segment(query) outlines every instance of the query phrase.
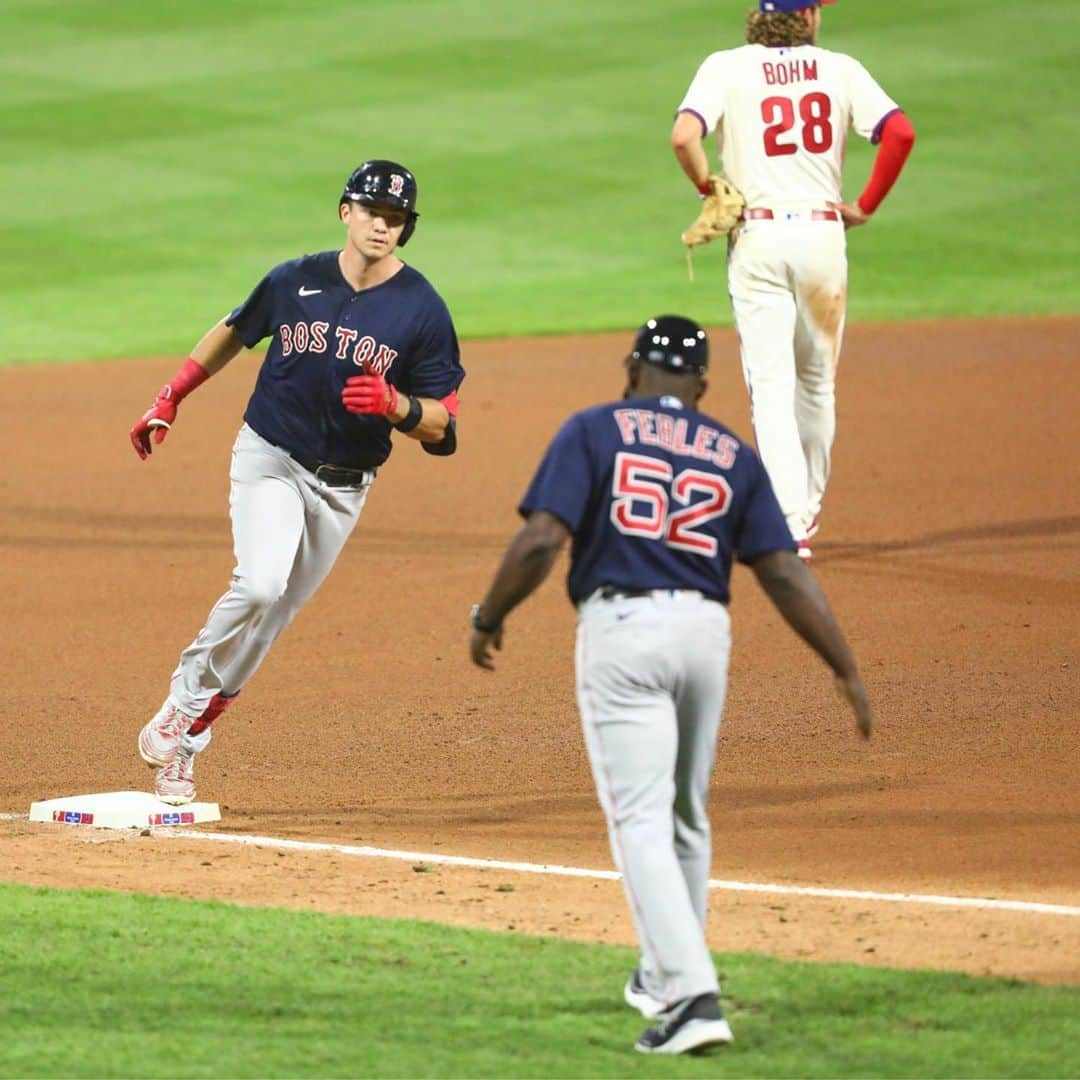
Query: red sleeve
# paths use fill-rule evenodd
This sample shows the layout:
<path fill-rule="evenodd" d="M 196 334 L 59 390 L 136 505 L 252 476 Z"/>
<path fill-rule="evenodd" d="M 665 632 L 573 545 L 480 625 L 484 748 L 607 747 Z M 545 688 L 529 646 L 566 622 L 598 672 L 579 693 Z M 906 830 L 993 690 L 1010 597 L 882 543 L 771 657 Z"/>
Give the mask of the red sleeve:
<path fill-rule="evenodd" d="M 439 399 L 446 409 L 450 416 L 456 418 L 459 408 L 459 400 L 456 388 L 448 395 Z"/>
<path fill-rule="evenodd" d="M 163 387 L 161 394 L 171 399 L 174 403 L 178 404 L 191 392 L 207 380 L 210 376 L 206 369 L 191 357 L 188 357 L 173 379 Z M 165 394 L 166 387 L 170 393 Z"/>
<path fill-rule="evenodd" d="M 903 111 L 897 110 L 887 117 L 881 130 L 879 147 L 867 185 L 857 201 L 860 208 L 867 214 L 872 214 L 884 199 L 898 177 L 914 144 L 916 132 Z"/>

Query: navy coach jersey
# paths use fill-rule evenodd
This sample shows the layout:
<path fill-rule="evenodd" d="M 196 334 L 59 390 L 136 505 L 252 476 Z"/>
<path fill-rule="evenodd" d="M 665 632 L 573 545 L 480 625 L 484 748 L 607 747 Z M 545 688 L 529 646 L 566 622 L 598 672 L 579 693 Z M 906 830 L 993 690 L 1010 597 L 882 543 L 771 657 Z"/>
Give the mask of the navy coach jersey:
<path fill-rule="evenodd" d="M 553 439 L 520 506 L 523 517 L 542 509 L 560 518 L 574 534 L 567 591 L 575 605 L 604 584 L 630 589 L 693 589 L 726 604 L 733 556 L 745 561 L 772 550 L 797 550 L 761 461 L 753 449 L 740 442 L 726 427 L 670 396 L 626 400 L 590 408 L 571 417 Z"/>
<path fill-rule="evenodd" d="M 357 292 L 341 275 L 336 250 L 284 262 L 270 271 L 246 301 L 225 318 L 249 349 L 267 336 L 274 335 L 243 419 L 268 442 L 307 458 L 344 467 L 364 469 L 381 465 L 391 454 L 391 423 L 383 417 L 350 414 L 340 400 L 346 378 L 362 373 L 365 360 L 402 393 L 440 399 L 457 389 L 464 377 L 455 330 L 447 306 L 426 278 L 408 264 L 383 284 Z"/>

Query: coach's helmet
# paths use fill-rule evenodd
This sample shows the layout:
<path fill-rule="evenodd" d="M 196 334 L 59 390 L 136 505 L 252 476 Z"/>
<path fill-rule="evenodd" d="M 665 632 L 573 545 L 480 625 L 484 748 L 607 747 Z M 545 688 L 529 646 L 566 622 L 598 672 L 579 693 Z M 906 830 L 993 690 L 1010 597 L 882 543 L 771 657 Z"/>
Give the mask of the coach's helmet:
<path fill-rule="evenodd" d="M 651 319 L 638 330 L 630 357 L 676 373 L 693 372 L 701 375 L 707 370 L 709 349 L 705 331 L 697 324 L 688 318 L 672 315 L 662 315 Z"/>
<path fill-rule="evenodd" d="M 404 246 L 413 233 L 419 213 L 415 210 L 417 198 L 417 185 L 413 174 L 401 165 L 390 160 L 375 159 L 364 162 L 348 177 L 338 205 L 347 202 L 355 202 L 367 205 L 387 206 L 407 212 L 409 216 L 397 245 Z"/>

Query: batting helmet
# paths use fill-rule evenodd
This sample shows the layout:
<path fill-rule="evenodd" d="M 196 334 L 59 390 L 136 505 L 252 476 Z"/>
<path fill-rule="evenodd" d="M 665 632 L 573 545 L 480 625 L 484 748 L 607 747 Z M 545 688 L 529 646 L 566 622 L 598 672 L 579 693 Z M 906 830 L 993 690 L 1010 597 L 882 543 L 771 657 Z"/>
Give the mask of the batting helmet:
<path fill-rule="evenodd" d="M 413 174 L 401 165 L 390 160 L 374 159 L 363 163 L 348 177 L 338 205 L 347 202 L 357 202 L 365 205 L 389 207 L 407 212 L 408 218 L 397 245 L 404 246 L 413 233 L 419 215 L 415 208 L 417 197 L 417 185 Z"/>
<path fill-rule="evenodd" d="M 670 315 L 662 315 L 651 319 L 638 330 L 634 343 L 631 357 L 676 373 L 694 372 L 700 374 L 706 371 L 708 364 L 708 341 L 704 330 L 696 323 L 685 317 Z"/>

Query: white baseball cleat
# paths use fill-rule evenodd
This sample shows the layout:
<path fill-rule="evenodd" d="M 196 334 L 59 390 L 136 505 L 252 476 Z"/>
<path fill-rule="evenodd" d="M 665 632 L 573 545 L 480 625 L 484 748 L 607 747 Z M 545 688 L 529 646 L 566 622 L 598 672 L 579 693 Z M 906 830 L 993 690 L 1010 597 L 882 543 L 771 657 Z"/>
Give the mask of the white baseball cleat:
<path fill-rule="evenodd" d="M 805 562 L 809 563 L 812 559 L 812 551 L 808 539 L 801 539 L 797 541 L 797 553 L 799 558 Z"/>
<path fill-rule="evenodd" d="M 184 805 L 193 801 L 195 796 L 195 786 L 193 778 L 193 770 L 194 754 L 178 753 L 172 762 L 159 770 L 155 779 L 154 789 L 157 797 L 163 802 L 173 805 Z"/>
<path fill-rule="evenodd" d="M 629 977 L 624 987 L 624 999 L 627 1004 L 636 1009 L 647 1019 L 655 1019 L 663 1012 L 664 1006 L 662 1002 L 652 997 L 646 989 L 641 978 L 640 969 L 635 968 Z"/>
<path fill-rule="evenodd" d="M 142 729 L 138 738 L 138 750 L 141 757 L 152 767 L 160 767 L 170 765 L 178 755 L 182 738 L 193 722 L 192 718 L 183 713 L 168 697 L 158 712 Z"/>

